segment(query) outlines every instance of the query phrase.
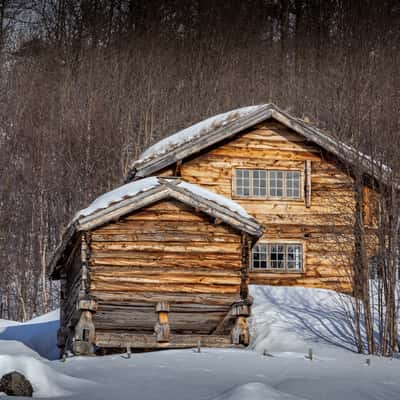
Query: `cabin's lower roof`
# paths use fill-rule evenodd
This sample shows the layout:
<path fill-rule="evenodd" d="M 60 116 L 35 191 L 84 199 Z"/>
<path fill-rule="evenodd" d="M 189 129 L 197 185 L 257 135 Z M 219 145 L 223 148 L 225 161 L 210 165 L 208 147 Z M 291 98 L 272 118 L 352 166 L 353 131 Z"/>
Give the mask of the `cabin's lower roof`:
<path fill-rule="evenodd" d="M 104 225 L 158 201 L 171 198 L 190 206 L 194 209 L 217 219 L 254 238 L 260 237 L 262 233 L 262 227 L 260 223 L 250 216 L 242 206 L 234 201 L 197 185 L 186 182 L 181 179 L 172 177 L 149 177 L 123 185 L 97 198 L 86 208 L 78 212 L 67 227 L 59 244 L 48 266 L 49 276 L 55 279 L 59 278 L 58 271 L 62 269 L 68 254 L 74 246 L 79 232 L 89 231 L 98 227 Z"/>

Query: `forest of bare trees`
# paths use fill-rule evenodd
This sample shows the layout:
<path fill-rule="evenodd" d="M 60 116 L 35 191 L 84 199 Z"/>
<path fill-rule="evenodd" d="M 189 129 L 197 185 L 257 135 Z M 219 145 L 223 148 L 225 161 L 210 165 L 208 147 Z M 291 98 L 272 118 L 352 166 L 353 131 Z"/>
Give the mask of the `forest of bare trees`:
<path fill-rule="evenodd" d="M 0 0 L 0 318 L 25 320 L 55 307 L 58 300 L 46 276 L 45 265 L 65 226 L 74 213 L 97 195 L 122 182 L 128 165 L 146 146 L 160 138 L 205 117 L 240 106 L 270 102 L 346 141 L 373 157 L 384 174 L 382 162 L 394 168 L 389 180 L 398 179 L 400 134 L 400 4 L 396 1 L 348 0 L 263 0 L 219 2 L 208 0 L 181 1 L 93 0 Z M 398 215 L 398 194 L 390 189 L 383 201 L 379 244 L 394 265 L 397 254 L 398 228 L 393 217 Z M 394 298 L 394 287 L 385 287 L 385 300 Z M 362 246 L 357 250 L 362 269 L 365 263 Z M 393 274 L 393 268 L 382 267 L 383 272 Z M 382 332 L 393 331 L 393 326 L 385 326 Z"/>

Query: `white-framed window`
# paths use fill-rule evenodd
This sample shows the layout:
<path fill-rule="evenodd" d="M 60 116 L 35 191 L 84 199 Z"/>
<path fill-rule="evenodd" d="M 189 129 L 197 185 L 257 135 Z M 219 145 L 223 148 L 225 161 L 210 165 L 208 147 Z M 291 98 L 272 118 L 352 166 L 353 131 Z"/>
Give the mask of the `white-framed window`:
<path fill-rule="evenodd" d="M 299 171 L 286 171 L 286 197 L 291 198 L 300 198 L 300 197 L 301 175 Z"/>
<path fill-rule="evenodd" d="M 257 271 L 263 270 L 273 272 L 273 271 L 280 272 L 291 272 L 298 273 L 303 271 L 303 245 L 300 243 L 267 243 L 259 242 L 252 248 L 251 269 Z"/>
<path fill-rule="evenodd" d="M 275 199 L 283 199 L 298 200 L 302 198 L 302 193 L 301 189 L 302 183 L 302 178 L 301 171 L 297 170 L 273 170 L 251 169 L 235 169 L 234 177 L 235 181 L 234 188 L 234 195 L 241 197 Z"/>
<path fill-rule="evenodd" d="M 250 194 L 250 176 L 251 170 L 245 169 L 237 169 L 236 172 L 236 191 L 237 195 L 242 196 L 249 196 Z"/>
<path fill-rule="evenodd" d="M 252 252 L 252 262 L 253 268 L 258 269 L 266 269 L 268 260 L 267 257 L 267 248 L 268 248 L 266 243 L 259 243 L 254 246 Z"/>
<path fill-rule="evenodd" d="M 265 197 L 267 193 L 267 171 L 265 170 L 253 170 L 252 173 L 252 193 L 254 196 L 258 196 Z"/>
<path fill-rule="evenodd" d="M 269 173 L 269 193 L 270 197 L 283 197 L 284 189 L 284 173 L 285 172 L 281 171 L 270 170 Z"/>

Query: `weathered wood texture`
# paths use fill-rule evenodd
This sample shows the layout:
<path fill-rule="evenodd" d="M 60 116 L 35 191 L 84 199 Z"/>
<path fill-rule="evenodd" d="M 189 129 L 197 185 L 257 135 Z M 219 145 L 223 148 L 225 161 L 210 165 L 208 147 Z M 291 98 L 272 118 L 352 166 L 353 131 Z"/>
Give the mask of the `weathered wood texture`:
<path fill-rule="evenodd" d="M 117 222 L 108 224 L 91 232 L 89 267 L 90 271 L 90 296 L 97 301 L 98 309 L 93 316 L 97 344 L 112 347 L 122 340 L 125 346 L 128 342 L 134 347 L 162 347 L 171 339 L 170 347 L 180 347 L 189 344 L 197 345 L 196 339 L 190 339 L 190 335 L 210 335 L 230 311 L 232 303 L 240 300 L 242 277 L 242 234 L 225 224 L 216 223 L 210 217 L 174 200 L 164 200 L 128 215 Z M 228 337 L 233 326 L 233 321 L 220 333 L 224 338 L 221 343 Z"/>
<path fill-rule="evenodd" d="M 334 158 L 330 156 L 319 147 L 307 141 L 301 136 L 277 122 L 266 122 L 244 132 L 228 142 L 181 163 L 180 172 L 183 179 L 214 191 L 226 197 L 235 199 L 254 217 L 264 225 L 264 236 L 259 240 L 300 240 L 304 243 L 305 259 L 304 272 L 299 274 L 287 273 L 250 272 L 250 283 L 261 284 L 296 285 L 327 288 L 346 291 L 350 290 L 350 265 L 352 258 L 353 235 L 352 230 L 354 201 L 353 180 Z M 302 200 L 275 200 L 235 198 L 233 194 L 233 174 L 235 168 L 281 169 L 300 170 L 302 175 Z M 307 187 L 307 166 L 311 175 L 308 180 L 312 188 Z M 171 171 L 164 171 L 167 176 Z"/>
<path fill-rule="evenodd" d="M 81 266 L 81 243 L 78 242 L 72 252 L 67 262 L 61 281 L 61 297 L 60 320 L 60 325 L 67 328 L 69 324 L 72 324 L 72 320 L 77 309 L 77 304 L 79 303 L 79 299 L 81 288 L 82 269 Z"/>

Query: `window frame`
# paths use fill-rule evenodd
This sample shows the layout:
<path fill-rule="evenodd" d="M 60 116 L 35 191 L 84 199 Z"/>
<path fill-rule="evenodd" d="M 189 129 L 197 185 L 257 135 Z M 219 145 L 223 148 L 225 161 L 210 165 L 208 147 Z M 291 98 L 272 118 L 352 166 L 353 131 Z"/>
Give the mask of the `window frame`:
<path fill-rule="evenodd" d="M 305 202 L 304 183 L 305 172 L 303 168 L 281 168 L 283 167 L 275 168 L 274 167 L 268 168 L 259 168 L 239 167 L 232 167 L 232 199 L 238 199 L 275 201 L 279 200 L 295 202 Z M 283 173 L 283 179 L 282 186 L 283 196 L 270 196 L 270 171 L 277 171 Z M 287 187 L 286 183 L 287 177 L 287 172 L 299 172 L 299 197 L 291 197 L 287 196 Z M 237 170 L 249 170 L 249 196 L 237 193 Z M 265 171 L 266 176 L 265 195 L 254 195 L 254 171 Z M 261 180 L 258 177 L 258 182 Z M 259 186 L 260 191 L 261 186 Z"/>
<path fill-rule="evenodd" d="M 304 274 L 306 271 L 305 261 L 306 251 L 305 242 L 301 240 L 272 240 L 261 240 L 256 243 L 253 247 L 251 251 L 250 264 L 249 268 L 250 272 L 261 273 L 292 274 Z M 271 253 L 270 251 L 271 245 L 284 245 L 284 268 L 271 268 Z M 288 247 L 297 245 L 301 247 L 301 269 L 288 269 Z M 253 248 L 258 245 L 266 245 L 266 258 L 267 262 L 266 264 L 266 268 L 254 267 L 254 258 Z"/>

